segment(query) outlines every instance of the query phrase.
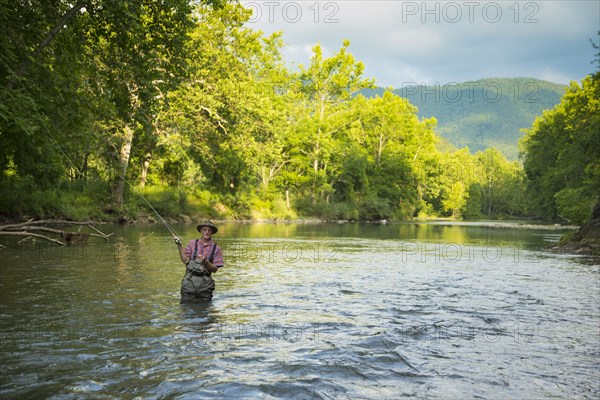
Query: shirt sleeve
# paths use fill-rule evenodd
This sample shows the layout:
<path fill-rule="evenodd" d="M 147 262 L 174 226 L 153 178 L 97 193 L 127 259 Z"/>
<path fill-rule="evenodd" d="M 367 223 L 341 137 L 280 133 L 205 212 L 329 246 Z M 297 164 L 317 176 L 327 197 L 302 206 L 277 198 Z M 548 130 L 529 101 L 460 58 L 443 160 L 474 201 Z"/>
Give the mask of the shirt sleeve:
<path fill-rule="evenodd" d="M 191 240 L 187 245 L 184 251 L 185 255 L 189 258 L 191 259 L 193 253 L 195 242 L 194 240 Z"/>
<path fill-rule="evenodd" d="M 219 268 L 224 266 L 222 252 L 220 246 L 217 245 L 214 256 L 213 264 Z"/>

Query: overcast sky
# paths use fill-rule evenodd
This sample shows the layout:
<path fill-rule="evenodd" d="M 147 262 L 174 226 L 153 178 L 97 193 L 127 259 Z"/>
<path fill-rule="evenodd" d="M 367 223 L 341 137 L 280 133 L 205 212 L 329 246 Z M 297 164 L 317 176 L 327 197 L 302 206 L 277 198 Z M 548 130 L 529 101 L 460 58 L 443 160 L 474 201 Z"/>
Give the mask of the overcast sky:
<path fill-rule="evenodd" d="M 326 56 L 331 55 L 340 48 L 344 39 L 350 40 L 350 52 L 366 66 L 365 76 L 375 78 L 378 86 L 399 88 L 411 84 L 459 83 L 482 78 L 507 77 L 532 77 L 565 84 L 572 80 L 580 81 L 584 76 L 595 71 L 599 66 L 591 63 L 596 52 L 588 39 L 598 42 L 597 32 L 600 28 L 600 0 L 574 1 L 412 1 L 353 1 L 349 0 L 327 1 L 287 1 L 240 1 L 254 12 L 248 26 L 269 34 L 275 31 L 283 31 L 286 45 L 282 52 L 290 66 L 309 63 L 312 46 L 320 42 Z"/>

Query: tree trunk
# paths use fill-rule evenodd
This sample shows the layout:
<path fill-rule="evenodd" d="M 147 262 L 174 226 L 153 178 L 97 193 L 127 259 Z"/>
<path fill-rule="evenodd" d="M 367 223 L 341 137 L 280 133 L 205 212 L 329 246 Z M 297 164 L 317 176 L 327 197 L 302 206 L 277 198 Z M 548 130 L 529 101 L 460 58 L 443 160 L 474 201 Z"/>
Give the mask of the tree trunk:
<path fill-rule="evenodd" d="M 126 180 L 126 175 L 128 167 L 133 138 L 133 131 L 130 126 L 126 124 L 123 131 L 123 137 L 119 154 L 119 174 L 116 186 L 113 192 L 113 202 L 117 207 L 121 207 L 123 204 L 123 196 Z"/>
<path fill-rule="evenodd" d="M 319 127 L 318 131 L 318 135 L 317 140 L 315 144 L 314 151 L 313 167 L 314 173 L 314 177 L 311 190 L 311 204 L 315 204 L 316 193 L 317 189 L 317 181 L 316 183 L 319 167 L 319 162 L 320 142 L 319 144 L 320 134 L 321 131 Z"/>
<path fill-rule="evenodd" d="M 286 193 L 286 206 L 288 210 L 291 208 L 290 205 L 290 197 L 289 188 L 286 188 L 285 195 Z"/>
<path fill-rule="evenodd" d="M 142 168 L 140 181 L 140 185 L 143 189 L 144 188 L 147 180 L 147 175 L 149 167 L 151 157 L 151 153 L 148 152 L 144 158 L 143 165 L 142 163 Z"/>
<path fill-rule="evenodd" d="M 267 190 L 266 189 L 268 186 L 270 181 L 270 177 L 272 174 L 272 168 L 271 171 L 268 176 L 267 173 L 266 168 L 263 164 L 263 166 L 261 166 L 261 182 L 263 190 Z"/>
<path fill-rule="evenodd" d="M 80 173 L 79 179 L 84 180 L 82 181 L 87 181 L 88 162 L 89 158 L 89 152 L 86 151 L 84 155 L 82 166 Z"/>
<path fill-rule="evenodd" d="M 382 144 L 384 143 L 383 134 L 380 134 L 379 139 L 378 146 L 376 154 L 376 165 L 379 165 L 381 161 L 381 157 L 383 150 L 384 145 Z"/>
<path fill-rule="evenodd" d="M 492 188 L 492 184 L 490 180 L 488 183 L 488 206 L 487 215 L 489 216 L 491 215 L 492 207 L 492 200 L 491 196 Z"/>

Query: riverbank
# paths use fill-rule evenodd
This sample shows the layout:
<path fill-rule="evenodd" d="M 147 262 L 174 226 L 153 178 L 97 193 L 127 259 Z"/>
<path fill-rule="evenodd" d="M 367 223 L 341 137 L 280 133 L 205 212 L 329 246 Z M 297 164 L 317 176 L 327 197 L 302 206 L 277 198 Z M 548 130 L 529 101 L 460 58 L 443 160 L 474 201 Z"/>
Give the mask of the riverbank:
<path fill-rule="evenodd" d="M 273 219 L 222 219 L 200 214 L 189 215 L 181 214 L 177 216 L 163 217 L 166 223 L 173 224 L 195 225 L 201 220 L 210 219 L 216 224 L 238 224 L 242 225 L 261 224 L 283 225 L 288 224 L 304 225 L 319 224 L 348 225 L 356 224 L 377 225 L 394 225 L 401 226 L 420 225 L 456 227 L 483 227 L 495 230 L 516 230 L 529 231 L 568 232 L 563 234 L 560 243 L 551 245 L 548 249 L 558 253 L 567 254 L 600 256 L 600 222 L 596 221 L 581 228 L 573 225 L 566 225 L 554 224 L 541 221 L 503 221 L 489 220 L 469 221 L 451 220 L 446 218 L 432 219 L 415 219 L 407 221 L 390 221 L 386 220 L 366 221 L 338 220 L 328 220 L 317 218 Z M 117 218 L 90 219 L 84 220 L 99 224 L 146 225 L 163 224 L 157 215 L 141 214 L 134 219 L 121 217 Z M 4 220 L 0 225 L 7 224 L 21 223 L 30 219 L 21 220 Z"/>
<path fill-rule="evenodd" d="M 572 253 L 586 255 L 591 255 L 600 256 L 600 197 L 594 208 L 590 220 L 581 226 L 576 232 L 563 236 L 559 245 L 554 248 L 557 251 L 567 253 Z"/>
<path fill-rule="evenodd" d="M 324 219 L 316 217 L 311 217 L 288 219 L 234 219 L 214 217 L 204 214 L 182 214 L 175 216 L 162 216 L 146 214 L 141 214 L 135 217 L 119 216 L 112 218 L 88 218 L 77 220 L 63 218 L 55 219 L 57 221 L 72 221 L 77 222 L 88 221 L 100 224 L 162 224 L 161 218 L 169 224 L 193 224 L 203 220 L 209 219 L 215 223 L 260 224 L 357 224 L 378 224 L 382 225 L 393 224 L 409 224 L 451 226 L 475 226 L 499 229 L 544 230 L 552 231 L 567 230 L 575 231 L 581 228 L 574 225 L 565 225 L 540 221 L 529 221 L 517 220 L 513 221 L 493 220 L 457 220 L 445 218 L 431 218 L 423 219 L 417 218 L 401 221 L 390 221 L 386 219 L 378 220 L 354 220 Z M 24 215 L 22 219 L 0 218 L 2 224 L 22 223 L 33 219 Z"/>

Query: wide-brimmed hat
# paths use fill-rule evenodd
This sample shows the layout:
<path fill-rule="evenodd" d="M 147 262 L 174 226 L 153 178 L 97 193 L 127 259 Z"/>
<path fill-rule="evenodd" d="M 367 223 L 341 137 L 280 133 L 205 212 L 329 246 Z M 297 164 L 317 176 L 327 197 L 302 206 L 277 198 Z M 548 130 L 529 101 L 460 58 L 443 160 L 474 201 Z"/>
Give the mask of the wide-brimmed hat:
<path fill-rule="evenodd" d="M 212 231 L 212 234 L 214 234 L 218 232 L 218 228 L 209 220 L 205 220 L 198 225 L 197 228 L 198 231 L 201 232 L 202 227 L 207 226 L 205 227 L 210 227 Z"/>

